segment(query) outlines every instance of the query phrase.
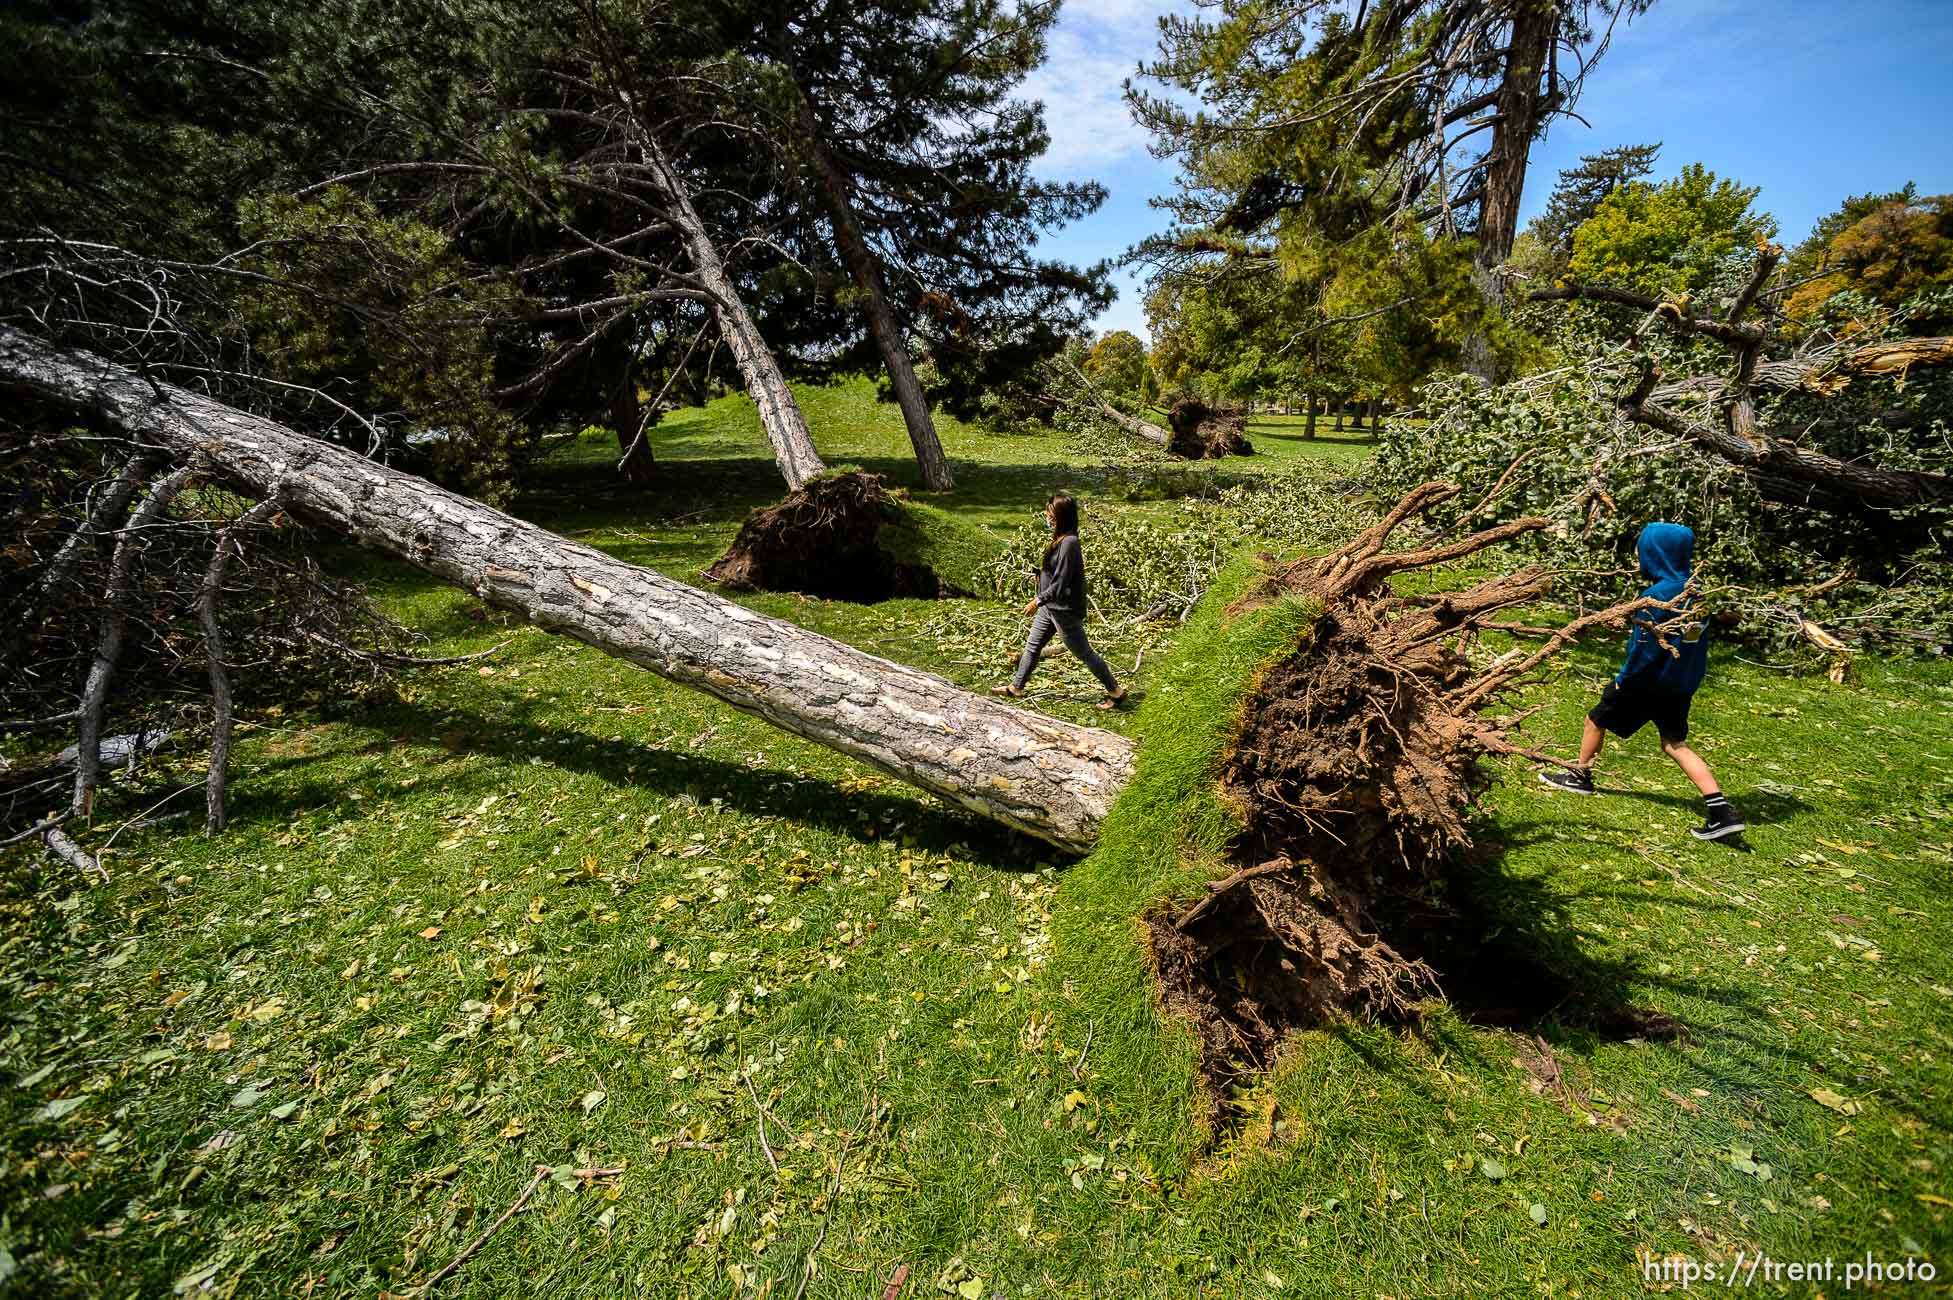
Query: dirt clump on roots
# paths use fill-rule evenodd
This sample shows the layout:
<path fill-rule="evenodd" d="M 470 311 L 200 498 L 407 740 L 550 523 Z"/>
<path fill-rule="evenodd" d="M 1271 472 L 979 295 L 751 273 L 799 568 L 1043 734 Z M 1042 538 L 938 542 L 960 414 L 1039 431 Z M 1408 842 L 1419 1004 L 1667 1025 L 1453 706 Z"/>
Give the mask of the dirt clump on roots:
<path fill-rule="evenodd" d="M 1167 414 L 1171 435 L 1167 448 L 1171 454 L 1188 459 L 1213 459 L 1229 456 L 1245 456 L 1255 454 L 1252 445 L 1243 434 L 1247 415 L 1241 407 L 1215 407 L 1198 398 L 1188 397 L 1176 402 Z"/>
<path fill-rule="evenodd" d="M 925 563 L 900 557 L 889 543 L 890 531 L 909 527 L 900 490 L 888 488 L 884 477 L 860 470 L 813 479 L 776 504 L 753 510 L 724 554 L 704 571 L 705 578 L 735 590 L 790 592 L 859 603 L 872 603 L 895 598 L 931 598 L 960 593 Z"/>
<path fill-rule="evenodd" d="M 1194 1026 L 1211 1120 L 1218 1120 L 1239 1077 L 1271 1066 L 1290 1033 L 1350 1015 L 1391 1022 L 1413 1021 L 1425 1000 L 1440 996 L 1492 1023 L 1534 1023 L 1548 1015 L 1627 1035 L 1673 1037 L 1674 1021 L 1619 1006 L 1584 1008 L 1585 993 L 1530 953 L 1488 938 L 1491 928 L 1449 885 L 1472 842 L 1467 810 L 1486 780 L 1476 760 L 1490 752 L 1545 757 L 1516 745 L 1509 732 L 1519 719 L 1481 716 L 1489 701 L 1588 627 L 1624 619 L 1640 602 L 1586 616 L 1552 633 L 1543 646 L 1477 663 L 1466 651 L 1496 613 L 1539 598 L 1549 585 L 1542 571 L 1526 570 L 1438 598 L 1397 597 L 1386 580 L 1391 573 L 1439 564 L 1546 525 L 1532 518 L 1401 553 L 1382 550 L 1392 530 L 1457 490 L 1435 483 L 1413 492 L 1384 521 L 1338 552 L 1276 570 L 1250 601 L 1294 593 L 1321 601 L 1322 614 L 1296 647 L 1261 673 L 1220 773 L 1221 794 L 1239 811 L 1243 830 L 1228 848 L 1233 873 L 1211 882 L 1197 903 L 1147 918 L 1148 935 L 1162 1002 Z"/>

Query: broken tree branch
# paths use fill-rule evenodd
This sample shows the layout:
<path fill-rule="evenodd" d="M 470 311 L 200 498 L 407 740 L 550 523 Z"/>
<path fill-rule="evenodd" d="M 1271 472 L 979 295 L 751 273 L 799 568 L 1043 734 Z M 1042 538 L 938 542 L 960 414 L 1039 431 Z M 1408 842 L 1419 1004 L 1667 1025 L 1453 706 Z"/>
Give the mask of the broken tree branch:
<path fill-rule="evenodd" d="M 90 813 L 100 774 L 100 741 L 102 721 L 110 686 L 118 665 L 127 628 L 130 602 L 139 558 L 144 546 L 140 532 L 154 523 L 189 480 L 195 467 L 187 464 L 153 484 L 118 537 L 113 556 L 95 656 L 78 705 L 78 748 L 72 809 L 84 819 Z"/>
<path fill-rule="evenodd" d="M 217 615 L 218 603 L 232 551 L 238 547 L 240 534 L 277 513 L 281 508 L 275 495 L 253 506 L 219 533 L 198 594 L 197 610 L 205 644 L 214 716 L 212 739 L 206 783 L 206 835 L 213 835 L 226 825 L 225 786 L 229 754 L 234 726 L 232 693 L 222 631 Z"/>

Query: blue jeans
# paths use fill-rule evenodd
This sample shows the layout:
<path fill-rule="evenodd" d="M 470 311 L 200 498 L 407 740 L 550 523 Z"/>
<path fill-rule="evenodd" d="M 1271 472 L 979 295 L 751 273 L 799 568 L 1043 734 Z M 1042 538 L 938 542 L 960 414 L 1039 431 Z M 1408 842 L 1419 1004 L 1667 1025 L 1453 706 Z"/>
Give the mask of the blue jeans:
<path fill-rule="evenodd" d="M 1107 665 L 1091 646 L 1087 637 L 1082 616 L 1054 611 L 1040 605 L 1034 614 L 1025 648 L 1020 656 L 1013 683 L 1021 691 L 1037 664 L 1041 652 L 1054 633 L 1061 635 L 1065 644 L 1087 667 L 1110 695 L 1119 693 L 1119 684 Z"/>

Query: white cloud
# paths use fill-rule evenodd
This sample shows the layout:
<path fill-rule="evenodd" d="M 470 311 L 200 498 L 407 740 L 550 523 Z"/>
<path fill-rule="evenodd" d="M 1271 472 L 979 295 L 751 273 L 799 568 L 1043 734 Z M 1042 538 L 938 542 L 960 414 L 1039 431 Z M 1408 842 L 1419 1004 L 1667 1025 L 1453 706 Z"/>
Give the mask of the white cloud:
<path fill-rule="evenodd" d="M 1048 41 L 1048 60 L 1025 81 L 1019 94 L 1043 101 L 1052 146 L 1036 166 L 1037 174 L 1054 179 L 1086 179 L 1118 162 L 1144 153 L 1147 134 L 1132 121 L 1123 97 L 1123 82 L 1157 50 L 1157 14 L 1185 6 L 1160 0 L 1068 0 Z"/>

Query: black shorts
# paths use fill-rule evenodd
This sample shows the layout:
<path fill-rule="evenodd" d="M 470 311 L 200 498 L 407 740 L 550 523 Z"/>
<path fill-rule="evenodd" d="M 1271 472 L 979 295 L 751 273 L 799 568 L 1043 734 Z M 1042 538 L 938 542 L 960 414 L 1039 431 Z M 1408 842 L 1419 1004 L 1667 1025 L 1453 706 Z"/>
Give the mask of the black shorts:
<path fill-rule="evenodd" d="M 1624 688 L 1610 681 L 1604 689 L 1600 700 L 1588 715 L 1590 720 L 1607 731 L 1624 738 L 1631 736 L 1652 721 L 1663 741 L 1680 742 L 1687 738 L 1689 712 L 1693 696 L 1643 688 Z"/>

